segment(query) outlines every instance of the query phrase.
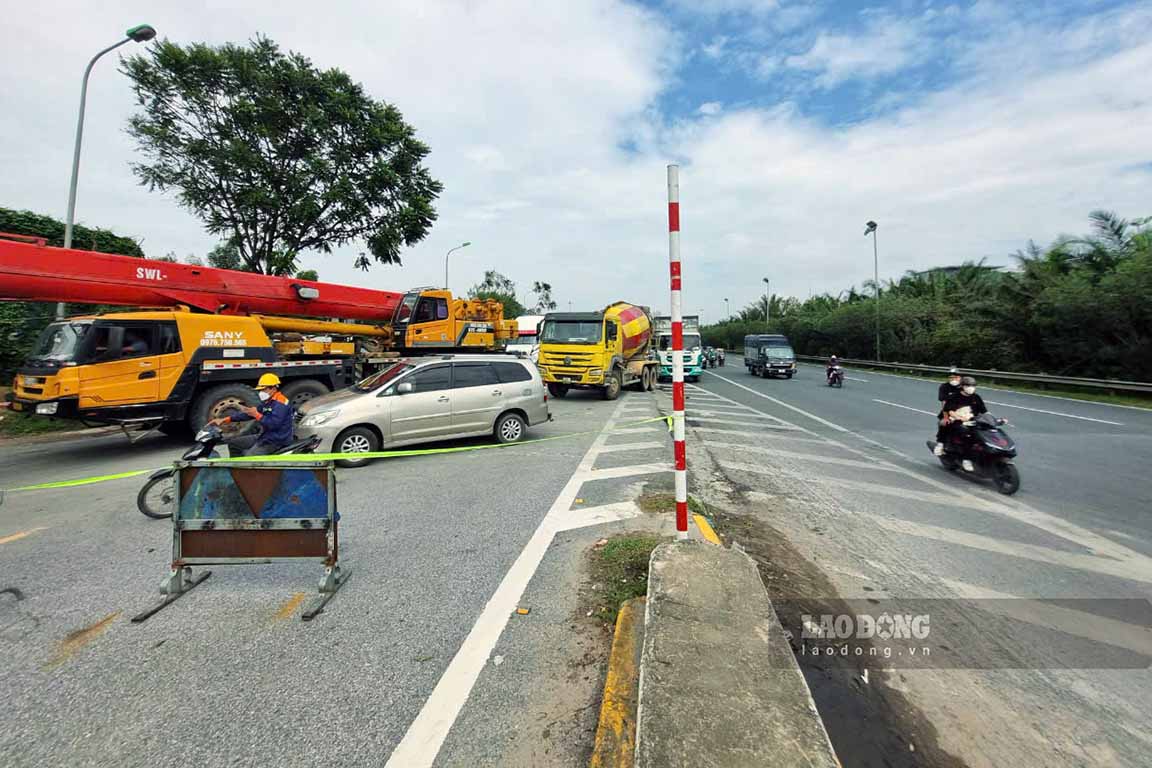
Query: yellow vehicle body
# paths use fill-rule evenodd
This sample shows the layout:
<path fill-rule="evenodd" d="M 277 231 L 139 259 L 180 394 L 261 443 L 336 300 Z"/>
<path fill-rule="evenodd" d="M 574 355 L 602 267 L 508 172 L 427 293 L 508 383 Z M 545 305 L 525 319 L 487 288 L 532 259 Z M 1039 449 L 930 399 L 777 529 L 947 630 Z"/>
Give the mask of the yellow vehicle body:
<path fill-rule="evenodd" d="M 564 397 L 571 388 L 597 388 L 606 399 L 615 399 L 624 386 L 636 386 L 643 391 L 654 388 L 659 363 L 650 357 L 652 324 L 649 313 L 645 308 L 625 302 L 617 302 L 596 313 L 551 313 L 545 316 L 540 337 L 539 364 L 542 377 L 554 396 Z"/>

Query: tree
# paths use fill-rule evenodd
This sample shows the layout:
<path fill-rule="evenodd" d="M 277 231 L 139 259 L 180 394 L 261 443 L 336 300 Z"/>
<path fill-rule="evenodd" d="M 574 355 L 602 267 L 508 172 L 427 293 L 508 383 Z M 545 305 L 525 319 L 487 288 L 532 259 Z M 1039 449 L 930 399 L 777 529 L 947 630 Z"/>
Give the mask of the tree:
<path fill-rule="evenodd" d="M 224 241 L 217 244 L 207 255 L 208 266 L 221 269 L 242 270 L 244 266 L 237 246 L 231 241 Z"/>
<path fill-rule="evenodd" d="M 556 308 L 557 304 L 552 297 L 552 287 L 548 282 L 534 281 L 532 292 L 536 297 L 536 302 L 532 309 L 532 314 L 543 314 Z"/>
<path fill-rule="evenodd" d="M 0 208 L 0 232 L 32 236 L 45 238 L 48 245 L 62 247 L 65 227 L 64 222 L 54 218 L 29 211 Z M 135 239 L 114 234 L 107 230 L 75 225 L 73 231 L 73 248 L 139 257 L 144 257 L 144 253 Z"/>
<path fill-rule="evenodd" d="M 301 270 L 296 273 L 295 277 L 301 280 L 313 281 L 314 282 L 319 280 L 318 272 L 315 270 Z"/>
<path fill-rule="evenodd" d="M 289 276 L 295 272 L 297 255 L 308 250 L 322 251 L 363 239 L 372 258 L 381 263 L 400 263 L 400 249 L 424 239 L 436 217 L 433 203 L 443 188 L 422 164 L 429 151 L 393 105 L 371 99 L 344 71 L 318 69 L 300 53 L 283 53 L 273 41 L 260 36 L 245 46 L 192 44 L 185 47 L 165 40 L 124 61 L 123 72 L 131 79 L 140 111 L 131 118 L 128 129 L 147 161 L 133 165 L 139 180 L 151 189 L 176 192 L 181 203 L 202 218 L 209 233 L 228 237 L 248 271 Z M 355 262 L 367 269 L 369 258 Z"/>
<path fill-rule="evenodd" d="M 495 270 L 486 270 L 483 281 L 470 289 L 468 294 L 470 298 L 484 300 L 493 299 L 503 304 L 505 318 L 515 318 L 528 313 L 516 298 L 516 287 L 514 282 Z"/>

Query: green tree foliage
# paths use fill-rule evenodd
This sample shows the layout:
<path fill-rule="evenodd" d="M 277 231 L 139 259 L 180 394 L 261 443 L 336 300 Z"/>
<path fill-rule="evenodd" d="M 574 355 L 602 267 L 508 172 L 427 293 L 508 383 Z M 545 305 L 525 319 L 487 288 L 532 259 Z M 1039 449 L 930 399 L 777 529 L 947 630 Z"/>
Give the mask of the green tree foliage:
<path fill-rule="evenodd" d="M 429 151 L 394 106 L 372 99 L 341 70 L 319 70 L 298 53 L 283 53 L 273 41 L 259 37 L 247 46 L 161 43 L 125 60 L 123 70 L 133 83 L 140 112 L 130 119 L 129 130 L 147 160 L 133 167 L 138 177 L 148 188 L 176 192 L 181 203 L 197 214 L 212 234 L 227 237 L 248 271 L 279 275 L 295 274 L 297 254 L 310 250 L 330 253 L 333 247 L 364 239 L 371 257 L 357 259 L 357 266 L 367 269 L 373 259 L 382 263 L 400 263 L 400 248 L 423 240 L 436 217 L 433 203 L 443 187 L 422 164 Z"/>
<path fill-rule="evenodd" d="M 1034 244 L 1014 255 L 1015 267 L 1006 271 L 970 261 L 956 268 L 909 274 L 881 286 L 881 348 L 885 360 L 991 369 L 1029 371 L 1103 378 L 1150 379 L 1144 362 L 1152 352 L 1152 217 L 1129 222 L 1103 210 L 1090 214 L 1091 234 L 1078 238 L 1062 238 L 1045 250 Z M 786 334 L 800 354 L 870 359 L 874 356 L 876 314 L 871 283 L 859 292 L 854 288 L 835 296 L 817 296 L 804 301 L 772 297 L 771 328 L 765 329 L 763 300 L 751 303 L 731 319 L 703 328 L 705 342 L 740 350 L 745 334 L 771 332 Z"/>
<path fill-rule="evenodd" d="M 503 304 L 505 318 L 515 318 L 528 313 L 516 297 L 516 286 L 513 280 L 494 270 L 486 270 L 483 282 L 474 285 L 468 292 L 469 298 L 486 300 L 493 299 Z"/>
<path fill-rule="evenodd" d="M 0 232 L 32 236 L 45 238 L 48 245 L 63 247 L 65 226 L 63 221 L 29 211 L 0 208 Z M 79 225 L 73 227 L 73 248 L 97 251 L 107 253 L 143 257 L 144 253 L 137 242 L 130 238 L 117 235 L 107 230 Z"/>
<path fill-rule="evenodd" d="M 295 277 L 302 280 L 313 281 L 319 281 L 318 271 L 314 270 L 301 270 L 296 273 Z"/>
<path fill-rule="evenodd" d="M 531 311 L 534 314 L 543 314 L 549 311 L 556 309 L 557 305 L 552 296 L 552 287 L 549 283 L 540 281 L 534 281 L 532 292 L 536 296 L 536 301 Z"/>

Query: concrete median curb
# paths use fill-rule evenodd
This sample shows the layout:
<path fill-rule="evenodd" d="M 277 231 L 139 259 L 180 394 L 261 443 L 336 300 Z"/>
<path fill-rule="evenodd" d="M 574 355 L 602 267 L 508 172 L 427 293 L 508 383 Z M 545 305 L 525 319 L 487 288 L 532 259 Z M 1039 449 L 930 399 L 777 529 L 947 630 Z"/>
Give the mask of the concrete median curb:
<path fill-rule="evenodd" d="M 728 768 L 738 766 L 796 766 L 836 768 L 839 764 L 807 686 L 754 563 L 743 551 L 706 545 L 696 540 L 661 545 L 652 552 L 640 666 L 635 761 L 636 768 Z"/>
<path fill-rule="evenodd" d="M 591 768 L 632 768 L 634 757 L 639 666 L 644 634 L 644 610 L 646 598 L 640 597 L 626 601 L 622 606 L 617 617 L 592 758 L 590 764 Z"/>

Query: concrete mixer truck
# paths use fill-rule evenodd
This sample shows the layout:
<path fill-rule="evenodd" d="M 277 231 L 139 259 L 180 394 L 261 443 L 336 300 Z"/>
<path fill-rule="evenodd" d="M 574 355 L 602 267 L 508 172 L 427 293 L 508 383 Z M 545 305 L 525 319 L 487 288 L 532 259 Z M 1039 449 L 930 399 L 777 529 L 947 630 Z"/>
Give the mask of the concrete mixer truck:
<path fill-rule="evenodd" d="M 620 301 L 596 312 L 556 312 L 545 315 L 541 328 L 538 366 L 552 396 L 564 397 L 571 388 L 598 389 L 604 399 L 615 400 L 624 386 L 633 386 L 641 390 L 654 389 L 660 364 L 652 350 L 652 321 L 647 308 Z"/>

